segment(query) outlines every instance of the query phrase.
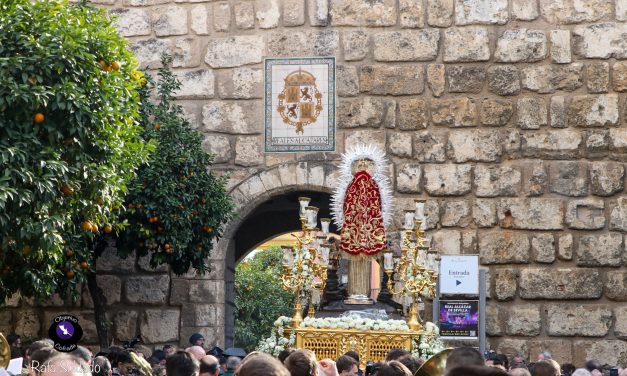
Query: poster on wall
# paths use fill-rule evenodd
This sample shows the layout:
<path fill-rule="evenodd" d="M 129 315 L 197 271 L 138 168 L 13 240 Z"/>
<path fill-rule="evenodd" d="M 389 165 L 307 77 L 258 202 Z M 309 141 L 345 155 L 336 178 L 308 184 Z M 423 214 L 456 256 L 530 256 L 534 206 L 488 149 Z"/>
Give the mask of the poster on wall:
<path fill-rule="evenodd" d="M 335 121 L 335 107 L 336 103 L 335 84 L 335 57 L 315 57 L 313 58 L 266 58 L 264 62 L 265 138 L 265 152 L 274 152 L 334 151 L 336 134 Z"/>
<path fill-rule="evenodd" d="M 440 311 L 439 324 L 441 337 L 447 339 L 474 339 L 478 338 L 478 325 L 479 321 L 478 300 L 442 300 L 440 303 Z"/>

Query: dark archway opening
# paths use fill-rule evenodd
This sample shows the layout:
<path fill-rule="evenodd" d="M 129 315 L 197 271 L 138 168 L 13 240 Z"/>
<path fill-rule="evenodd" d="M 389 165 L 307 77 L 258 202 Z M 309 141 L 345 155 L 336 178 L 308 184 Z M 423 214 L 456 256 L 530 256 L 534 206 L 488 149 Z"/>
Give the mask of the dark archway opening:
<path fill-rule="evenodd" d="M 227 254 L 225 276 L 226 289 L 225 300 L 225 343 L 228 348 L 234 344 L 235 322 L 235 307 L 234 300 L 235 294 L 234 285 L 235 267 L 244 257 L 258 246 L 268 240 L 285 233 L 300 230 L 300 223 L 298 215 L 299 206 L 298 197 L 304 196 L 311 198 L 310 204 L 319 208 L 318 218 L 331 218 L 330 210 L 331 194 L 326 192 L 299 190 L 295 190 L 271 198 L 254 208 L 243 220 L 235 232 L 230 242 Z M 336 228 L 332 221 L 330 230 L 336 233 Z"/>

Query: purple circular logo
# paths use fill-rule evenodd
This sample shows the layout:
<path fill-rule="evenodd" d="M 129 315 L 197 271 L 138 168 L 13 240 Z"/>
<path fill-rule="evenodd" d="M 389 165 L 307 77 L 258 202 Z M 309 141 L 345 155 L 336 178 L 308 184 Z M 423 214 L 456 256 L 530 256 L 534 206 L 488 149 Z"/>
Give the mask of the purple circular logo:
<path fill-rule="evenodd" d="M 62 321 L 56 324 L 56 333 L 61 340 L 66 340 L 71 338 L 74 334 L 75 329 L 71 322 L 67 321 Z"/>

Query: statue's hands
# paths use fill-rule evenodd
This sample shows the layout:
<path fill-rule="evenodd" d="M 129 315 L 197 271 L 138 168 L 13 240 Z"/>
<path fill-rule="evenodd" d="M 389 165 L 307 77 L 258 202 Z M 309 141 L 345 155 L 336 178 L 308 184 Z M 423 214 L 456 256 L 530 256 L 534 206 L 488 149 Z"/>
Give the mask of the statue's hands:
<path fill-rule="evenodd" d="M 329 359 L 323 359 L 318 362 L 318 376 L 339 376 L 336 365 L 334 360 Z"/>

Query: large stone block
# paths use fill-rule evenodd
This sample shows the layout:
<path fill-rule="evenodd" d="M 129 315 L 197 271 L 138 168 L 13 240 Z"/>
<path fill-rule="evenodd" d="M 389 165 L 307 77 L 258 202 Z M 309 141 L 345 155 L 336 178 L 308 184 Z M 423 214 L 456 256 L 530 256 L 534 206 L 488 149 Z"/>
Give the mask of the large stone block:
<path fill-rule="evenodd" d="M 263 104 L 259 101 L 240 101 L 236 102 L 216 101 L 205 104 L 202 109 L 203 121 L 203 130 L 211 132 L 216 132 L 234 134 L 254 134 L 261 133 L 262 129 L 262 125 L 258 120 L 259 113 L 262 113 Z"/>
<path fill-rule="evenodd" d="M 427 0 L 427 22 L 429 26 L 442 27 L 447 27 L 452 25 L 453 20 L 454 0 Z"/>
<path fill-rule="evenodd" d="M 550 23 L 562 23 L 567 24 L 583 22 L 592 22 L 604 19 L 610 17 L 612 13 L 612 0 L 589 0 L 584 2 L 580 2 L 576 0 L 540 0 L 540 7 L 542 16 L 547 19 Z"/>
<path fill-rule="evenodd" d="M 511 10 L 511 14 L 512 18 L 516 20 L 531 21 L 536 19 L 539 15 L 538 5 L 536 0 L 512 0 Z"/>
<path fill-rule="evenodd" d="M 209 21 L 212 17 L 212 7 L 206 5 L 200 4 L 196 5 L 190 9 L 190 29 L 197 35 L 205 35 L 209 34 Z"/>
<path fill-rule="evenodd" d="M 498 99 L 484 99 L 481 104 L 479 116 L 481 124 L 491 126 L 502 126 L 508 123 L 514 112 L 514 108 L 513 104 L 510 100 Z"/>
<path fill-rule="evenodd" d="M 552 192 L 567 196 L 576 196 L 574 197 L 586 196 L 588 191 L 587 186 L 588 181 L 587 164 L 574 161 L 560 161 L 551 163 L 550 168 L 550 188 Z"/>
<path fill-rule="evenodd" d="M 396 105 L 395 100 L 370 97 L 360 97 L 358 98 L 345 98 L 339 101 L 338 110 L 338 126 L 341 128 L 367 127 L 378 128 L 382 126 L 389 128 L 395 127 Z"/>
<path fill-rule="evenodd" d="M 332 26 L 391 26 L 396 24 L 397 14 L 396 1 L 392 0 L 385 0 L 374 2 L 366 0 L 335 0 L 329 2 L 331 22 Z"/>
<path fill-rule="evenodd" d="M 113 318 L 113 337 L 119 341 L 124 341 L 133 338 L 137 335 L 137 323 L 138 313 L 135 311 L 120 311 L 115 314 Z"/>
<path fill-rule="evenodd" d="M 517 280 L 516 271 L 513 269 L 497 269 L 494 273 L 494 284 L 495 298 L 500 301 L 507 301 L 512 300 L 516 297 L 517 284 Z"/>
<path fill-rule="evenodd" d="M 383 150 L 385 150 L 386 144 L 386 138 L 385 131 L 375 130 L 352 130 L 347 134 L 345 135 L 344 144 L 344 148 L 345 150 L 352 145 L 363 144 L 372 144 L 378 147 Z"/>
<path fill-rule="evenodd" d="M 612 312 L 608 306 L 604 305 L 557 304 L 550 304 L 547 310 L 547 333 L 552 336 L 571 336 L 600 337 L 604 336 L 608 333 L 612 319 Z"/>
<path fill-rule="evenodd" d="M 288 27 L 295 26 L 300 26 L 304 25 L 305 21 L 305 0 L 285 0 L 283 3 L 283 25 Z"/>
<path fill-rule="evenodd" d="M 156 69 L 161 67 L 161 58 L 164 53 L 172 55 L 173 52 L 172 41 L 165 39 L 159 39 L 151 38 L 153 39 L 135 41 L 131 44 L 129 49 L 135 54 L 139 62 L 139 69 Z"/>
<path fill-rule="evenodd" d="M 484 27 L 471 27 L 455 28 L 456 27 L 444 30 L 444 47 L 443 58 L 444 62 L 461 62 L 488 61 L 490 57 L 489 39 L 488 30 Z"/>
<path fill-rule="evenodd" d="M 572 234 L 568 233 L 564 234 L 559 235 L 557 252 L 557 256 L 559 259 L 568 261 L 572 260 L 573 254 L 573 245 L 574 243 Z"/>
<path fill-rule="evenodd" d="M 125 283 L 125 295 L 127 303 L 158 304 L 165 304 L 170 285 L 170 277 L 167 275 L 160 275 L 158 276 L 136 276 L 128 278 Z"/>
<path fill-rule="evenodd" d="M 506 355 L 510 360 L 518 354 L 522 354 L 524 358 L 527 358 L 527 354 L 529 354 L 529 345 L 527 340 L 508 338 L 506 338 L 499 342 L 497 349 L 497 352 Z"/>
<path fill-rule="evenodd" d="M 604 201 L 597 198 L 585 198 L 587 199 L 571 200 L 568 202 L 565 219 L 566 223 L 570 228 L 591 230 L 604 228 L 605 224 L 604 205 Z"/>
<path fill-rule="evenodd" d="M 410 98 L 412 99 L 403 99 L 398 101 L 398 110 L 399 114 L 398 123 L 398 128 L 401 130 L 413 130 L 426 128 L 428 124 L 428 105 L 423 99 Z"/>
<path fill-rule="evenodd" d="M 551 127 L 556 128 L 566 128 L 566 117 L 565 100 L 563 96 L 552 96 L 550 103 L 550 123 Z"/>
<path fill-rule="evenodd" d="M 471 161 L 478 162 L 494 162 L 500 160 L 502 153 L 502 140 L 498 132 L 490 130 L 460 130 L 450 133 L 447 148 L 447 156 L 454 162 L 459 163 Z"/>
<path fill-rule="evenodd" d="M 179 90 L 175 92 L 175 97 L 178 99 L 202 99 L 213 98 L 214 94 L 214 75 L 212 70 L 201 69 L 187 72 L 179 72 L 175 73 L 175 77 L 179 80 L 181 86 Z"/>
<path fill-rule="evenodd" d="M 576 27 L 573 31 L 575 52 L 582 57 L 587 58 L 599 58 L 606 59 L 612 57 L 623 59 L 627 58 L 627 48 L 625 48 L 625 33 L 627 33 L 627 23 L 603 23 Z"/>
<path fill-rule="evenodd" d="M 600 127 L 617 125 L 619 120 L 619 106 L 618 95 L 614 94 L 606 95 L 585 95 L 573 97 L 568 108 L 568 120 L 569 124 L 574 126 L 595 127 Z"/>
<path fill-rule="evenodd" d="M 122 284 L 121 280 L 117 276 L 111 275 L 97 275 L 96 278 L 98 286 L 100 287 L 103 293 L 107 305 L 112 305 L 121 301 L 121 292 Z"/>
<path fill-rule="evenodd" d="M 533 234 L 531 241 L 532 251 L 534 255 L 535 261 L 539 263 L 553 263 L 555 260 L 555 239 L 552 233 L 548 233 Z"/>
<path fill-rule="evenodd" d="M 613 309 L 615 319 L 615 323 L 614 332 L 617 338 L 623 339 L 627 339 L 627 306 L 620 306 Z"/>
<path fill-rule="evenodd" d="M 548 114 L 547 105 L 543 97 L 525 97 L 518 99 L 518 124 L 521 129 L 540 129 L 540 127 L 548 125 Z"/>
<path fill-rule="evenodd" d="M 255 23 L 254 6 L 251 1 L 240 1 L 236 3 L 235 2 L 233 11 L 235 20 L 236 27 L 240 29 L 252 29 Z"/>
<path fill-rule="evenodd" d="M 541 326 L 541 316 L 539 307 L 534 305 L 519 305 L 510 310 L 509 318 L 506 323 L 506 331 L 507 335 L 520 336 L 536 336 L 540 334 Z"/>
<path fill-rule="evenodd" d="M 461 165 L 448 164 L 444 165 L 424 165 L 424 188 L 430 195 L 437 196 L 450 196 L 463 195 L 471 191 L 471 173 L 472 167 L 469 165 Z"/>
<path fill-rule="evenodd" d="M 472 211 L 473 213 L 473 219 L 475 223 L 478 227 L 492 227 L 497 224 L 496 209 L 496 203 L 491 200 L 481 199 L 477 199 L 474 203 Z"/>
<path fill-rule="evenodd" d="M 522 73 L 522 82 L 523 88 L 540 93 L 553 93 L 557 90 L 569 91 L 573 91 L 583 86 L 583 71 L 584 65 L 580 63 L 575 63 L 564 65 L 552 65 L 530 66 L 523 69 Z"/>
<path fill-rule="evenodd" d="M 183 37 L 174 39 L 172 68 L 188 68 L 199 67 L 201 60 L 201 55 L 200 40 L 195 38 L 187 37 Z"/>
<path fill-rule="evenodd" d="M 605 294 L 608 299 L 616 301 L 627 301 L 627 271 L 621 270 L 612 270 L 607 272 L 607 280 L 605 288 Z"/>
<path fill-rule="evenodd" d="M 276 28 L 279 24 L 279 20 L 281 15 L 281 12 L 279 0 L 257 0 L 255 4 L 256 12 L 256 17 L 259 27 L 262 29 Z M 303 13 L 304 11 L 304 4 L 303 6 Z M 304 19 L 304 12 L 303 17 Z"/>
<path fill-rule="evenodd" d="M 610 229 L 625 232 L 627 232 L 627 197 L 618 197 L 616 205 L 612 209 L 610 217 Z"/>
<path fill-rule="evenodd" d="M 399 0 L 399 16 L 400 24 L 402 28 L 420 28 L 424 27 L 424 11 L 423 6 L 421 0 Z"/>
<path fill-rule="evenodd" d="M 141 315 L 140 324 L 140 331 L 143 339 L 148 343 L 159 343 L 173 341 L 177 340 L 179 337 L 180 311 L 176 309 L 148 309 Z"/>
<path fill-rule="evenodd" d="M 246 67 L 232 69 L 223 69 L 219 70 L 217 75 L 218 83 L 217 87 L 220 97 L 224 99 L 240 99 L 263 98 L 263 71 L 260 69 L 253 69 Z"/>
<path fill-rule="evenodd" d="M 471 210 L 470 206 L 469 201 L 465 200 L 454 200 L 452 201 L 446 201 L 441 207 L 442 214 L 440 222 L 443 227 L 466 227 L 470 224 L 471 218 Z"/>
<path fill-rule="evenodd" d="M 431 106 L 431 120 L 434 125 L 445 125 L 451 127 L 464 127 L 476 125 L 476 107 L 474 99 L 465 98 L 440 99 L 432 101 Z"/>
<path fill-rule="evenodd" d="M 497 206 L 497 213 L 500 226 L 506 228 L 532 230 L 557 230 L 562 229 L 563 213 L 563 204 L 562 200 L 551 198 L 534 198 L 528 199 L 516 198 L 499 200 Z"/>
<path fill-rule="evenodd" d="M 213 133 L 208 135 L 203 141 L 202 146 L 205 151 L 213 155 L 215 163 L 223 163 L 231 161 L 233 154 L 233 149 L 231 145 L 229 137 L 224 135 L 216 134 Z"/>
<path fill-rule="evenodd" d="M 409 66 L 368 65 L 361 66 L 359 83 L 362 92 L 366 92 L 377 95 L 404 95 L 419 94 L 423 92 L 424 88 L 423 72 L 422 66 L 416 65 Z"/>
<path fill-rule="evenodd" d="M 130 254 L 127 258 L 122 258 L 117 255 L 115 248 L 111 247 L 107 247 L 104 251 L 96 260 L 96 267 L 97 271 L 102 272 L 134 272 L 135 268 L 136 256 L 134 252 Z"/>
<path fill-rule="evenodd" d="M 254 166 L 263 163 L 263 139 L 259 136 L 240 136 L 236 138 L 235 151 L 235 164 L 241 166 Z"/>
<path fill-rule="evenodd" d="M 479 237 L 479 246 L 480 263 L 484 265 L 493 264 L 520 264 L 529 263 L 530 259 L 530 247 L 529 240 L 526 234 L 519 232 L 497 230 L 497 231 L 482 232 Z"/>
<path fill-rule="evenodd" d="M 618 233 L 610 233 L 600 235 L 582 235 L 579 239 L 577 254 L 577 265 L 589 267 L 608 266 L 621 266 L 622 262 L 624 244 L 622 235 Z"/>
<path fill-rule="evenodd" d="M 563 159 L 574 158 L 579 155 L 579 148 L 582 144 L 583 140 L 581 132 L 570 130 L 553 130 L 544 132 L 526 133 L 522 133 L 522 152 L 523 156 L 528 157 L 554 159 Z"/>
<path fill-rule="evenodd" d="M 327 26 L 329 22 L 329 0 L 313 0 L 307 2 L 308 4 L 309 21 L 311 26 Z"/>
<path fill-rule="evenodd" d="M 352 30 L 350 31 L 344 31 L 342 34 L 342 41 L 344 52 L 344 57 L 345 61 L 353 61 L 360 60 L 364 59 L 367 55 L 369 50 L 369 36 L 367 32 L 362 30 Z"/>
<path fill-rule="evenodd" d="M 340 65 L 336 67 L 336 81 L 337 95 L 341 97 L 353 97 L 359 95 L 359 80 L 357 71 L 357 67 L 345 65 Z"/>
<path fill-rule="evenodd" d="M 151 33 L 151 19 L 149 13 L 144 10 L 131 8 L 129 9 L 121 9 L 113 9 L 110 13 L 116 17 L 114 23 L 117 30 L 121 35 L 126 37 L 148 35 Z"/>
<path fill-rule="evenodd" d="M 619 62 L 614 63 L 612 67 L 613 83 L 613 90 L 619 92 L 623 92 L 627 91 L 627 62 L 621 61 L 617 61 Z M 627 9 L 627 4 L 624 8 Z"/>
<path fill-rule="evenodd" d="M 524 182 L 524 191 L 526 195 L 532 197 L 541 195 L 547 191 L 548 183 L 548 175 L 545 163 L 542 161 L 534 161 L 525 165 L 527 172 L 527 177 Z"/>
<path fill-rule="evenodd" d="M 163 7 L 154 8 L 154 16 L 153 24 L 155 35 L 159 37 L 177 35 L 184 35 L 188 33 L 188 18 L 187 11 L 184 7 L 178 6 L 167 6 Z"/>
<path fill-rule="evenodd" d="M 507 30 L 498 38 L 495 54 L 495 61 L 500 62 L 532 62 L 544 60 L 547 55 L 547 39 L 544 31 L 538 30 L 528 30 L 522 27 L 521 29 Z"/>
<path fill-rule="evenodd" d="M 426 61 L 435 59 L 438 53 L 438 44 L 440 37 L 439 31 L 432 29 L 426 30 L 409 30 L 381 32 L 375 34 L 373 38 L 374 44 L 374 59 L 377 61 Z"/>
<path fill-rule="evenodd" d="M 526 299 L 597 299 L 601 297 L 603 283 L 598 270 L 581 268 L 572 269 L 568 268 L 529 268 L 520 270 L 519 287 L 519 294 L 521 298 Z"/>
<path fill-rule="evenodd" d="M 577 359 L 573 358 L 573 343 L 569 340 L 565 340 L 555 339 L 551 340 L 543 339 L 531 341 L 529 346 L 531 355 L 540 354 L 546 351 L 547 352 L 551 353 L 552 359 L 556 361 L 560 364 L 571 363 L 576 363 Z"/>
<path fill-rule="evenodd" d="M 610 80 L 609 63 L 605 62 L 593 62 L 588 64 L 586 68 L 587 83 L 587 88 L 589 93 L 607 93 L 609 89 Z"/>
<path fill-rule="evenodd" d="M 429 64 L 427 67 L 427 83 L 432 93 L 436 97 L 440 97 L 444 93 L 446 81 L 445 78 L 445 64 Z"/>
<path fill-rule="evenodd" d="M 486 334 L 490 336 L 499 336 L 503 335 L 503 321 L 500 317 L 500 312 L 499 305 L 491 302 L 487 304 L 486 309 L 485 318 L 486 316 Z"/>
<path fill-rule="evenodd" d="M 334 30 L 319 30 L 297 31 L 289 29 L 285 31 L 277 31 L 272 33 L 268 36 L 267 49 L 269 55 L 278 57 L 283 56 L 291 57 L 292 56 L 335 56 L 339 54 L 339 32 Z"/>
<path fill-rule="evenodd" d="M 627 132 L 625 132 L 623 128 L 619 129 L 609 129 L 609 139 L 611 142 L 609 147 L 612 151 L 624 153 L 627 153 Z"/>
<path fill-rule="evenodd" d="M 589 158 L 598 157 L 605 157 L 610 147 L 611 140 L 610 135 L 611 130 L 603 129 L 589 129 L 584 133 L 585 139 L 585 150 Z"/>
<path fill-rule="evenodd" d="M 571 63 L 572 59 L 571 54 L 571 39 L 570 30 L 550 30 L 551 50 L 551 58 L 552 62 L 560 64 L 564 64 Z"/>
<path fill-rule="evenodd" d="M 433 233 L 433 249 L 441 254 L 449 254 L 453 255 L 461 253 L 461 235 L 460 231 L 447 229 L 445 230 L 440 230 Z"/>
<path fill-rule="evenodd" d="M 508 22 L 508 4 L 507 0 L 455 0 L 455 21 L 457 25 L 482 24 L 498 24 L 502 25 Z"/>
<path fill-rule="evenodd" d="M 449 92 L 472 93 L 480 93 L 484 85 L 486 77 L 486 72 L 484 67 L 478 66 L 454 65 L 450 65 L 446 67 Z"/>
<path fill-rule="evenodd" d="M 235 67 L 248 64 L 261 63 L 264 52 L 264 42 L 262 36 L 254 35 L 248 35 L 246 36 L 222 37 L 215 37 L 210 39 L 207 48 L 207 53 L 204 60 L 210 66 L 214 68 L 222 68 Z"/>
<path fill-rule="evenodd" d="M 23 308 L 14 312 L 16 318 L 12 332 L 22 337 L 29 338 L 35 338 L 39 336 L 42 322 L 37 312 L 33 309 L 27 308 Z M 45 325 L 52 322 L 54 317 L 52 313 L 50 313 L 48 319 L 44 320 Z"/>
<path fill-rule="evenodd" d="M 394 132 L 388 135 L 388 152 L 393 155 L 403 158 L 412 158 L 412 138 L 407 136 L 407 134 L 396 132 Z"/>
<path fill-rule="evenodd" d="M 216 303 L 223 304 L 225 297 L 224 280 L 218 280 L 214 281 L 208 280 L 192 280 L 190 283 L 190 287 L 189 294 L 191 303 L 203 303 L 207 304 L 212 303 Z"/>
<path fill-rule="evenodd" d="M 408 164 L 397 165 L 397 169 L 396 184 L 397 191 L 405 193 L 421 193 L 421 168 L 420 164 L 414 164 L 410 163 Z"/>
<path fill-rule="evenodd" d="M 416 133 L 413 144 L 414 156 L 415 159 L 421 162 L 440 163 L 446 161 L 446 155 L 445 153 L 447 141 L 447 133 L 438 133 L 430 131 L 422 131 Z"/>
<path fill-rule="evenodd" d="M 488 86 L 490 91 L 496 94 L 504 96 L 517 95 L 520 91 L 520 82 L 518 69 L 516 67 L 507 65 L 496 65 L 488 68 Z"/>
<path fill-rule="evenodd" d="M 617 340 L 606 340 L 598 339 L 593 341 L 585 341 L 581 340 L 573 342 L 573 359 L 595 360 L 600 362 L 600 364 L 615 365 L 627 365 L 627 344 L 625 341 Z"/>

